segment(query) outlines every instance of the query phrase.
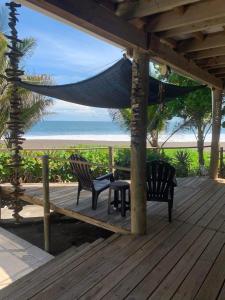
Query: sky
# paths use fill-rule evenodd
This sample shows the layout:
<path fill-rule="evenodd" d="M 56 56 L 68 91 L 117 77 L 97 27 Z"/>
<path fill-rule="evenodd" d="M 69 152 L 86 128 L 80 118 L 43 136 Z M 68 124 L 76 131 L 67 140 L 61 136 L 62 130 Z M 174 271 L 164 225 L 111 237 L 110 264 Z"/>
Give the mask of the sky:
<path fill-rule="evenodd" d="M 90 77 L 104 70 L 121 58 L 123 50 L 112 45 L 75 28 L 39 13 L 26 7 L 18 8 L 19 16 L 19 22 L 17 26 L 19 38 L 32 37 L 36 40 L 37 44 L 31 56 L 24 61 L 24 67 L 27 73 L 32 74 L 47 74 L 52 76 L 55 84 L 73 83 Z M 54 105 L 49 109 L 50 113 L 44 120 L 89 121 L 109 121 L 110 117 L 106 109 L 94 108 L 73 104 L 58 100 L 54 100 Z M 6 1 L 0 0 L 0 6 L 3 7 Z"/>

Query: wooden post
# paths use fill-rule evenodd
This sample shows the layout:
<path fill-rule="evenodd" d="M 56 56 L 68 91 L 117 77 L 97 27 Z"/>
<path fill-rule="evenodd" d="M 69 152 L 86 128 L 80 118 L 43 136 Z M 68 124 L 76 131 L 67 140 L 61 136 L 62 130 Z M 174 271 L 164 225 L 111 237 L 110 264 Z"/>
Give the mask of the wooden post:
<path fill-rule="evenodd" d="M 49 158 L 47 155 L 43 155 L 45 156 L 42 156 L 42 177 L 43 181 L 44 207 L 44 247 L 45 251 L 50 252 L 50 208 L 49 189 Z"/>
<path fill-rule="evenodd" d="M 214 89 L 212 91 L 212 133 L 211 148 L 210 169 L 209 175 L 211 179 L 217 179 L 218 175 L 219 152 L 220 129 L 221 127 L 221 119 L 222 99 L 222 90 Z"/>
<path fill-rule="evenodd" d="M 1 218 L 2 216 L 1 217 L 2 210 L 1 205 L 2 207 L 2 189 L 0 186 L 0 220 L 1 222 Z"/>
<path fill-rule="evenodd" d="M 221 177 L 222 179 L 223 173 L 223 147 L 220 147 L 220 158 L 219 173 L 219 177 Z"/>
<path fill-rule="evenodd" d="M 146 148 L 147 126 L 147 113 L 149 77 L 149 55 L 138 49 L 134 49 L 133 53 L 132 76 L 131 108 L 132 112 L 131 125 L 131 232 L 134 234 L 146 234 L 146 200 L 147 196 L 146 191 Z"/>
<path fill-rule="evenodd" d="M 114 161 L 113 148 L 114 147 L 110 146 L 108 147 L 109 155 L 109 171 L 113 173 L 114 173 L 114 168 L 112 166 L 114 165 Z"/>

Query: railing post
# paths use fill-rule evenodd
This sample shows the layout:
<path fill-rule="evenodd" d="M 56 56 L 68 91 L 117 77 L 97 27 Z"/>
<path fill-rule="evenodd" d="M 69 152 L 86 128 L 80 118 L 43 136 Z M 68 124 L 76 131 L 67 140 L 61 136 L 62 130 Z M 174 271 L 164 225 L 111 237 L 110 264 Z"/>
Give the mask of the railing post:
<path fill-rule="evenodd" d="M 45 251 L 50 252 L 50 208 L 49 189 L 49 159 L 48 155 L 44 155 L 43 157 L 42 155 L 42 171 L 43 187 L 43 191 L 44 199 L 43 197 L 44 205 L 44 247 Z"/>
<path fill-rule="evenodd" d="M 113 151 L 114 153 L 113 148 L 114 147 L 110 146 L 108 147 L 109 155 L 109 171 L 114 173 L 114 168 L 112 167 L 114 164 L 114 155 Z"/>
<path fill-rule="evenodd" d="M 222 100 L 223 95 L 222 94 L 222 90 L 213 89 L 212 92 L 212 131 L 211 152 L 210 163 L 209 176 L 210 178 L 216 180 L 218 176 L 219 156 L 219 143 L 220 139 L 221 121 Z"/>
<path fill-rule="evenodd" d="M 2 207 L 2 189 L 0 186 L 0 220 L 1 222 L 1 218 L 2 216 L 1 217 L 2 210 L 1 205 Z"/>
<path fill-rule="evenodd" d="M 222 177 L 223 173 L 223 147 L 220 147 L 220 154 L 219 155 L 220 159 L 219 172 L 219 176 Z"/>

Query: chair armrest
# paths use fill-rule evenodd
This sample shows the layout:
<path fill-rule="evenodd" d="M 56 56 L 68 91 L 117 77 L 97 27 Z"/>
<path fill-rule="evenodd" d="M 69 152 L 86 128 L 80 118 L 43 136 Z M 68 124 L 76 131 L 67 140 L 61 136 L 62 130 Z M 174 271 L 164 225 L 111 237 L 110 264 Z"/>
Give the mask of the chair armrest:
<path fill-rule="evenodd" d="M 173 180 L 173 186 L 176 187 L 178 185 L 176 177 L 174 177 Z"/>
<path fill-rule="evenodd" d="M 96 178 L 96 180 L 102 180 L 109 179 L 110 181 L 114 181 L 114 178 L 113 173 L 108 173 L 110 174 L 106 174 Z"/>

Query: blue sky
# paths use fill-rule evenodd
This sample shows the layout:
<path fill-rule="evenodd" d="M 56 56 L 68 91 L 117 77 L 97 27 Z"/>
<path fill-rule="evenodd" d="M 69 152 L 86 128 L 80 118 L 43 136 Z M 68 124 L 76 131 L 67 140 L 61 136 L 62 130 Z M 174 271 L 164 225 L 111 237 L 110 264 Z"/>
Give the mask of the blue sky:
<path fill-rule="evenodd" d="M 29 37 L 36 38 L 37 44 L 32 56 L 25 60 L 25 68 L 28 73 L 33 74 L 48 74 L 52 76 L 56 84 L 69 83 L 80 81 L 96 74 L 107 68 L 114 62 L 122 57 L 122 50 L 112 45 L 74 28 L 30 9 L 23 7 L 19 9 L 20 16 L 19 17 L 18 32 L 20 38 Z M 93 108 L 67 103 L 63 101 L 55 100 L 54 106 L 50 109 L 52 114 L 46 117 L 47 120 L 78 120 L 103 121 L 110 120 L 107 110 L 103 109 Z M 0 0 L 0 5 L 4 5 L 5 1 Z"/>

